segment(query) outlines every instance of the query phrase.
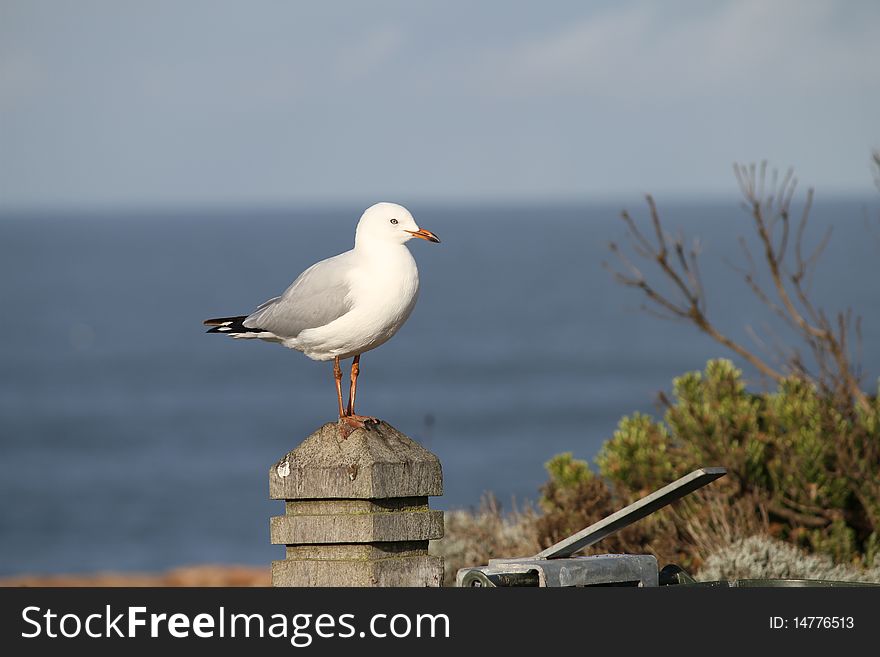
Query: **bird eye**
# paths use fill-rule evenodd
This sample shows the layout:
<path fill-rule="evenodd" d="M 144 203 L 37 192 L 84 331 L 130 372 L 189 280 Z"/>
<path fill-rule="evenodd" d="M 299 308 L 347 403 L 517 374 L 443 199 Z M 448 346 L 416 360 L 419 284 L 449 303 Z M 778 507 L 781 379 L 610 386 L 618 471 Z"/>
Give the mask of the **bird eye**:
<path fill-rule="evenodd" d="M 392 218 L 390 221 L 391 224 L 396 225 L 398 224 L 398 220 L 396 218 Z"/>

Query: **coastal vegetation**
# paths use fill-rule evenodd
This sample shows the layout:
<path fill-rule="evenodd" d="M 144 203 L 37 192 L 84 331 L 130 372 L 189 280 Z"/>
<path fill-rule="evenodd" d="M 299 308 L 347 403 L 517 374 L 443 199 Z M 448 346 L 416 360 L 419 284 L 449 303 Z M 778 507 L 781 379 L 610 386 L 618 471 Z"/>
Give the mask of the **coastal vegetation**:
<path fill-rule="evenodd" d="M 738 238 L 743 262 L 730 265 L 757 302 L 775 316 L 786 335 L 760 335 L 750 329 L 756 348 L 737 340 L 729 327 L 720 326 L 708 310 L 707 293 L 700 276 L 700 242 L 667 231 L 654 198 L 646 196 L 647 220 L 640 222 L 626 210 L 621 213 L 627 239 L 609 245 L 614 264 L 605 263 L 617 282 L 642 294 L 645 311 L 708 335 L 733 357 L 709 360 L 702 372 L 688 372 L 673 380 L 671 393 L 660 392 L 660 419 L 637 411 L 623 418 L 592 464 L 567 452 L 547 462 L 548 479 L 540 491 L 539 508 L 503 515 L 492 498 L 476 513 L 459 512 L 447 522 L 448 537 L 438 548 L 448 558 L 447 572 L 497 556 L 530 555 L 701 466 L 726 466 L 728 476 L 598 543 L 591 552 L 653 553 L 661 564 L 676 563 L 705 578 L 780 576 L 880 581 L 880 395 L 863 381 L 860 364 L 861 321 L 851 308 L 828 312 L 812 297 L 810 282 L 831 234 L 829 230 L 808 249 L 812 188 L 796 203 L 797 180 L 791 170 L 782 175 L 763 164 L 734 167 L 751 238 Z M 872 154 L 875 180 L 880 190 L 880 151 Z M 739 365 L 755 374 L 756 380 L 748 381 Z M 866 231 L 873 232 L 872 218 L 866 214 Z"/>

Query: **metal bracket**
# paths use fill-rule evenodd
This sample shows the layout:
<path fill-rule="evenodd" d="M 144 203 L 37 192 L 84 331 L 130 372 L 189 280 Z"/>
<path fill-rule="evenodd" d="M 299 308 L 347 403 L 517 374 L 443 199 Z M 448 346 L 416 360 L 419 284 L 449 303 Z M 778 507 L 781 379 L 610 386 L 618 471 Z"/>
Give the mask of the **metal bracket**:
<path fill-rule="evenodd" d="M 520 586 L 561 587 L 609 585 L 623 586 L 658 587 L 658 568 L 656 558 L 651 555 L 636 555 L 604 554 L 552 560 L 531 558 L 519 559 L 492 559 L 487 566 L 476 568 L 466 568 L 458 571 L 456 586 L 461 587 L 499 587 Z"/>

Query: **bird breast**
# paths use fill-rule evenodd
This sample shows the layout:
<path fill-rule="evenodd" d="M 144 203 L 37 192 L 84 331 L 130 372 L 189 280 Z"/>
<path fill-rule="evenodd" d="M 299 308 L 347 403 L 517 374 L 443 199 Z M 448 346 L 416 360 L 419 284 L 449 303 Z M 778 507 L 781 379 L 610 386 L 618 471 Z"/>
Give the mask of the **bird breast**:
<path fill-rule="evenodd" d="M 376 332 L 393 334 L 406 320 L 412 311 L 417 299 L 419 284 L 418 271 L 414 260 L 406 247 L 401 246 L 386 254 L 376 254 L 353 272 L 350 286 L 354 303 L 351 310 Z"/>
<path fill-rule="evenodd" d="M 333 357 L 345 358 L 376 348 L 391 338 L 408 318 L 416 303 L 418 291 L 418 272 L 414 261 L 407 248 L 401 246 L 397 249 L 370 254 L 348 273 L 349 297 L 352 303 L 351 309 L 345 315 L 325 326 L 303 331 L 292 346 L 303 351 L 312 358 L 323 360 Z"/>

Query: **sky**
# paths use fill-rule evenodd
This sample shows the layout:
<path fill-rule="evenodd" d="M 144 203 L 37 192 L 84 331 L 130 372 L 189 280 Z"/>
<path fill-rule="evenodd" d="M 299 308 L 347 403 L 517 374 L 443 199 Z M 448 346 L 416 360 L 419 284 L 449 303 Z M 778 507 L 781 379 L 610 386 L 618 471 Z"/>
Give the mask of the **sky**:
<path fill-rule="evenodd" d="M 303 204 L 387 200 L 519 202 L 553 200 L 608 200 L 645 192 L 682 198 L 734 194 L 731 164 L 765 159 L 782 168 L 794 166 L 800 178 L 826 194 L 867 194 L 874 191 L 869 152 L 880 145 L 880 2 L 824 0 L 476 2 L 451 0 L 344 2 L 242 1 L 0 0 L 0 209 Z"/>

